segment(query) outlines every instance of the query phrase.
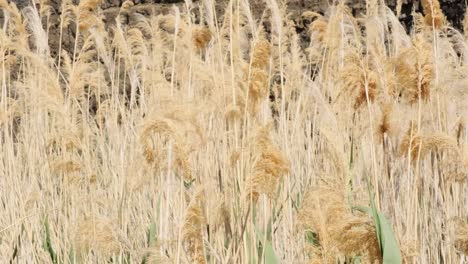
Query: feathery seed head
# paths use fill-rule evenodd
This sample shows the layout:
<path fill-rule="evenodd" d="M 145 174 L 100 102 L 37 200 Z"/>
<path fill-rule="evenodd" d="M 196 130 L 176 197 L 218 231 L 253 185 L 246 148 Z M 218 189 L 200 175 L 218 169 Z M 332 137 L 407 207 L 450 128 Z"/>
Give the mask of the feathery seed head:
<path fill-rule="evenodd" d="M 426 25 L 439 29 L 442 25 L 445 19 L 445 17 L 440 7 L 440 4 L 438 0 L 422 0 L 423 10 L 424 8 L 425 17 L 424 17 Z"/>
<path fill-rule="evenodd" d="M 437 133 L 426 135 L 420 134 L 422 133 L 417 133 L 415 124 L 411 121 L 410 127 L 407 132 L 400 144 L 400 155 L 407 155 L 409 151 L 410 158 L 415 162 L 419 157 L 421 160 L 431 151 L 441 150 L 450 151 L 456 151 L 456 147 L 457 145 L 456 141 L 453 137 L 443 134 Z"/>
<path fill-rule="evenodd" d="M 304 198 L 298 217 L 301 225 L 305 230 L 309 230 L 317 234 L 320 246 L 319 250 L 322 252 L 318 255 L 325 256 L 330 255 L 351 257 L 358 255 L 363 255 L 371 264 L 375 261 L 381 260 L 381 256 L 374 225 L 369 217 L 363 214 L 353 214 L 350 209 L 346 207 L 344 194 L 339 192 L 336 188 L 329 186 L 321 186 L 312 191 L 308 192 Z"/>
<path fill-rule="evenodd" d="M 268 195 L 269 198 L 273 198 L 275 194 L 281 177 L 289 171 L 289 165 L 282 153 L 280 151 L 272 142 L 269 135 L 270 125 L 260 127 L 255 138 L 254 149 L 254 154 L 256 161 L 254 164 L 253 171 L 248 182 L 248 191 L 249 197 L 256 201 L 261 193 Z"/>
<path fill-rule="evenodd" d="M 114 226 L 112 222 L 106 219 L 100 218 L 96 219 L 92 217 L 83 219 L 79 222 L 77 226 L 77 230 L 75 238 L 75 243 L 77 251 L 81 254 L 85 254 L 91 250 L 95 250 L 101 254 L 108 256 L 116 255 L 122 250 L 123 246 L 121 242 L 122 238 L 120 238 L 119 234 L 115 231 Z"/>
<path fill-rule="evenodd" d="M 212 36 L 211 32 L 208 28 L 200 26 L 195 26 L 192 32 L 192 37 L 193 43 L 197 50 L 201 50 L 207 47 L 208 44 L 211 40 Z"/>
<path fill-rule="evenodd" d="M 127 0 L 122 4 L 121 9 L 121 11 L 127 11 L 133 7 L 134 6 L 134 2 L 131 0 Z"/>
<path fill-rule="evenodd" d="M 102 19 L 95 14 L 96 8 L 101 4 L 102 0 L 84 0 L 79 2 L 78 9 L 78 19 L 79 27 L 80 31 L 84 31 L 88 30 L 88 29 L 101 24 Z"/>
<path fill-rule="evenodd" d="M 203 240 L 203 227 L 205 223 L 205 219 L 201 205 L 201 199 L 203 196 L 203 190 L 198 190 L 192 198 L 188 207 L 185 214 L 184 221 L 182 229 L 182 239 L 187 247 L 187 251 L 190 257 L 191 263 L 202 264 L 206 263 L 204 243 Z"/>
<path fill-rule="evenodd" d="M 266 39 L 262 38 L 261 38 L 254 43 L 251 62 L 251 67 L 256 68 L 263 69 L 267 67 L 268 65 L 269 60 L 270 56 L 270 44 Z"/>

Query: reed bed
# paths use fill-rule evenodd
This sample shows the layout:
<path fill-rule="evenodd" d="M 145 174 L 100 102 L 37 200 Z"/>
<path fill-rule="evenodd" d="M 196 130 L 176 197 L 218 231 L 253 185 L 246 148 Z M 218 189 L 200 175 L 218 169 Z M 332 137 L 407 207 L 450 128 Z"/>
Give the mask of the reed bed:
<path fill-rule="evenodd" d="M 423 0 L 424 14 L 414 13 L 414 26 L 408 33 L 395 15 L 381 0 L 368 0 L 366 13 L 355 17 L 344 0 L 330 6 L 325 15 L 306 10 L 298 16 L 290 15 L 287 1 L 265 0 L 261 17 L 253 14 L 248 0 L 228 0 L 221 14 L 214 0 L 186 1 L 184 5 L 174 5 L 169 14 L 141 15 L 132 1 L 125 1 L 114 21 L 105 21 L 100 0 L 62 1 L 59 15 L 55 13 L 48 0 L 42 0 L 20 11 L 13 1 L 0 0 L 0 10 L 3 14 L 0 37 L 0 263 L 420 263 L 464 263 L 468 261 L 468 35 L 448 24 L 437 0 Z M 298 33 L 298 23 L 308 31 Z"/>

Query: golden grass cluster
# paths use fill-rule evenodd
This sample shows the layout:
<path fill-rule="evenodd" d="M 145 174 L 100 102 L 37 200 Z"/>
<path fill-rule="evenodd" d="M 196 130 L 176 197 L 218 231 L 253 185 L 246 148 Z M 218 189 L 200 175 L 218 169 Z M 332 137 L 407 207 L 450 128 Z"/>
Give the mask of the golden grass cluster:
<path fill-rule="evenodd" d="M 318 246 L 310 251 L 315 255 L 314 263 L 334 263 L 340 260 L 344 260 L 348 257 L 357 256 L 361 256 L 365 258 L 365 263 L 373 263 L 382 261 L 381 254 L 375 232 L 375 228 L 369 216 L 362 213 L 358 214 L 353 214 L 350 208 L 346 206 L 344 194 L 333 189 L 340 186 L 320 186 L 305 195 L 298 218 L 304 229 L 317 235 L 318 242 Z"/>
<path fill-rule="evenodd" d="M 208 0 L 186 1 L 163 14 L 156 9 L 152 16 L 143 15 L 134 1 L 126 0 L 110 21 L 99 0 L 61 1 L 60 12 L 55 12 L 53 1 L 40 1 L 20 11 L 13 1 L 0 0 L 0 201 L 0 263 L 382 263 L 389 258 L 389 234 L 396 238 L 390 250 L 397 253 L 397 263 L 464 263 L 468 261 L 468 34 L 468 18 L 464 33 L 448 24 L 437 0 L 422 0 L 424 14 L 414 13 L 415 26 L 407 32 L 396 16 L 382 1 L 369 0 L 364 14 L 354 14 L 344 1 L 335 1 L 323 16 L 311 9 L 291 15 L 287 1 L 264 0 L 265 10 L 259 15 L 246 0 L 221 1 Z M 384 228 L 366 208 L 378 210 L 380 219 L 389 219 Z M 381 229 L 391 230 L 382 243 Z M 404 1 L 397 1 L 399 14 Z"/>
<path fill-rule="evenodd" d="M 288 163 L 285 158 L 276 146 L 274 146 L 269 137 L 269 130 L 272 127 L 268 125 L 267 126 L 260 128 L 254 139 L 254 153 L 255 162 L 254 162 L 251 174 L 247 183 L 247 189 L 249 189 L 249 197 L 255 201 L 257 201 L 260 195 L 264 194 L 273 199 L 277 192 L 279 182 L 282 176 L 289 171 Z"/>

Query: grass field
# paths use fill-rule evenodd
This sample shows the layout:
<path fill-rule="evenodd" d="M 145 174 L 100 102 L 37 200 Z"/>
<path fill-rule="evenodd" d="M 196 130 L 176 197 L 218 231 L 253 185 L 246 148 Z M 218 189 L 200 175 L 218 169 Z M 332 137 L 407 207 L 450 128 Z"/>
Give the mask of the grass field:
<path fill-rule="evenodd" d="M 468 34 L 449 25 L 436 0 L 423 0 L 424 14 L 414 13 L 414 26 L 408 34 L 394 13 L 379 0 L 368 0 L 366 15 L 355 18 L 344 1 L 329 8 L 325 15 L 305 9 L 300 18 L 288 14 L 287 1 L 265 0 L 266 9 L 260 17 L 254 16 L 248 0 L 231 0 L 221 15 L 212 0 L 186 1 L 184 6 L 174 6 L 170 14 L 147 17 L 136 12 L 131 1 L 123 3 L 116 21 L 104 22 L 99 0 L 83 0 L 77 5 L 63 0 L 57 24 L 52 23 L 53 12 L 47 0 L 21 10 L 5 0 L 0 0 L 0 10 L 4 13 L 0 41 L 0 263 L 428 263 L 468 263 Z M 296 32 L 298 19 L 308 31 L 306 40 Z M 49 45 L 52 35 L 58 47 Z M 74 38 L 63 37 L 73 31 Z"/>

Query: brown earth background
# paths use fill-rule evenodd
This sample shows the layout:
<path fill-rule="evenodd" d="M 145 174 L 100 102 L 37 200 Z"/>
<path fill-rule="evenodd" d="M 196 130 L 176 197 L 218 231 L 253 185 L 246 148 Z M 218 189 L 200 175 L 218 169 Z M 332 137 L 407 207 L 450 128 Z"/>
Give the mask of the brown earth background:
<path fill-rule="evenodd" d="M 462 0 L 439 0 L 442 9 L 447 18 L 453 26 L 459 28 L 465 12 L 466 1 Z M 158 13 L 165 12 L 171 5 L 175 4 L 180 5 L 185 1 L 177 0 L 133 0 L 136 11 L 145 14 L 149 14 L 154 12 Z M 324 13 L 328 6 L 334 2 L 339 0 L 291 0 L 286 2 L 292 13 L 296 13 L 306 10 L 312 10 Z M 411 12 L 414 8 L 417 12 L 422 12 L 422 7 L 419 0 L 403 0 L 402 14 L 400 20 L 409 28 L 412 22 Z M 118 9 L 125 0 L 104 0 L 101 6 L 110 19 L 118 13 Z M 365 0 L 349 0 L 348 3 L 356 13 L 362 12 L 365 8 Z M 264 8 L 264 1 L 258 0 L 251 0 L 252 9 L 257 14 L 261 14 Z M 20 9 L 31 4 L 33 0 L 15 0 L 10 2 L 15 2 Z M 60 0 L 49 0 L 57 13 L 60 13 Z M 396 0 L 386 0 L 385 3 L 395 10 Z M 222 6 L 229 2 L 225 0 L 219 0 L 217 1 L 222 11 Z M 80 0 L 73 0 L 77 4 Z"/>
<path fill-rule="evenodd" d="M 295 23 L 296 30 L 303 41 L 304 47 L 309 41 L 309 35 L 307 31 L 308 21 L 303 21 L 301 15 L 304 11 L 309 10 L 325 14 L 329 6 L 340 0 L 291 0 L 285 2 Z M 132 0 L 134 4 L 130 11 L 132 13 L 138 13 L 147 16 L 170 13 L 174 5 L 178 6 L 183 9 L 184 1 L 178 0 Z M 462 30 L 461 25 L 465 14 L 466 4 L 464 0 L 439 0 L 442 9 L 447 19 L 453 27 Z M 49 29 L 48 27 L 49 40 L 52 56 L 56 56 L 55 52 L 58 50 L 59 34 L 59 21 L 61 0 L 49 0 L 49 4 L 53 7 L 52 15 L 49 19 Z M 413 23 L 413 19 L 412 14 L 413 10 L 424 14 L 421 1 L 403 0 L 402 10 L 399 19 L 409 32 Z M 125 0 L 103 0 L 100 6 L 105 17 L 105 21 L 106 25 L 111 25 L 115 23 L 115 18 L 119 15 L 120 7 Z M 62 48 L 68 51 L 72 49 L 74 42 L 75 28 L 70 26 L 63 33 L 63 39 Z M 365 13 L 366 0 L 349 0 L 348 4 L 351 8 L 355 17 Z M 265 9 L 265 0 L 251 0 L 250 2 L 253 13 L 256 18 L 260 19 Z M 219 0 L 214 2 L 216 2 L 218 14 L 218 18 L 221 19 L 227 4 L 229 0 Z M 11 0 L 7 2 L 13 2 L 21 9 L 39 1 L 29 0 Z M 396 0 L 378 0 L 385 2 L 391 9 L 395 11 L 396 5 Z M 0 12 L 0 25 L 3 24 L 3 12 Z M 129 14 L 126 23 L 130 24 L 132 19 Z M 78 4 L 81 0 L 72 0 L 73 4 Z M 192 0 L 196 4 L 200 0 Z M 264 24 L 267 31 L 269 26 Z M 284 1 L 278 0 L 279 3 Z"/>

